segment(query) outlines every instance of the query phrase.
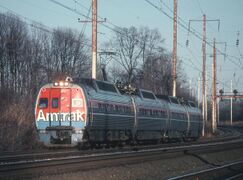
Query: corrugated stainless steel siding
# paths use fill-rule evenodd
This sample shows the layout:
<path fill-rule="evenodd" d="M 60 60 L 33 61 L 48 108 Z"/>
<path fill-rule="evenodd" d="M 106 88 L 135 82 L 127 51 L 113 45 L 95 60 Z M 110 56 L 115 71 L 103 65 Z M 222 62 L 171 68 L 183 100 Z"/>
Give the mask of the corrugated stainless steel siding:
<path fill-rule="evenodd" d="M 93 117 L 87 125 L 93 128 L 104 129 L 122 129 L 120 130 L 128 129 L 132 129 L 134 126 L 134 112 L 128 113 L 129 114 L 124 113 L 120 114 L 115 112 L 111 113 L 112 112 L 100 112 L 96 109 L 93 108 L 92 110 L 89 108 L 93 113 L 92 116 Z M 125 106 L 129 106 L 128 105 L 132 107 L 132 102 L 130 97 L 125 95 L 116 94 L 111 92 L 101 91 L 96 91 L 93 89 L 89 89 L 89 94 L 88 92 L 89 100 L 90 101 L 97 101 L 101 103 L 113 104 L 117 104 Z"/>

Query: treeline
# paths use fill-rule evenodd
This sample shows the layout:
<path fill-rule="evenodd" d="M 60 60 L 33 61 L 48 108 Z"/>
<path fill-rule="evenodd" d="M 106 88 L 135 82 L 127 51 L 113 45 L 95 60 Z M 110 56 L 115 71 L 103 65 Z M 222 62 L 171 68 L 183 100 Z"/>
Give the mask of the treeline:
<path fill-rule="evenodd" d="M 231 103 L 229 99 L 227 100 L 225 99 L 219 102 L 219 118 L 221 122 L 229 122 L 231 118 Z M 236 99 L 233 99 L 232 104 L 232 117 L 233 121 L 243 121 L 243 100 L 239 99 L 235 100 Z"/>
<path fill-rule="evenodd" d="M 34 113 L 35 98 L 39 89 L 42 85 L 68 76 L 75 77 L 91 77 L 91 41 L 84 34 L 68 28 L 59 28 L 52 30 L 48 30 L 41 24 L 31 24 L 31 26 L 18 17 L 12 14 L 6 13 L 0 15 L 0 150 L 12 150 L 36 148 L 37 146 Z M 139 88 L 144 88 L 152 91 L 158 94 L 170 94 L 171 90 L 171 71 L 172 67 L 171 62 L 171 54 L 163 46 L 163 40 L 158 30 L 145 27 L 138 28 L 132 27 L 128 28 L 118 28 L 113 32 L 113 38 L 102 46 L 101 51 L 111 51 L 116 53 L 109 61 L 109 57 L 98 58 L 98 79 L 102 79 L 101 68 L 105 69 L 109 80 L 113 82 L 119 81 L 130 83 Z M 187 79 L 179 60 L 178 63 L 178 95 L 190 98 L 187 83 Z M 184 89 L 180 88 L 183 83 Z"/>
<path fill-rule="evenodd" d="M 85 76 L 88 71 L 87 69 L 89 57 L 88 58 L 90 47 L 83 45 L 88 41 L 85 37 L 71 29 L 57 29 L 52 32 L 48 32 L 35 28 L 29 28 L 28 25 L 19 18 L 11 14 L 0 14 L 0 78 L 1 82 L 0 85 L 1 91 L 11 91 L 20 95 L 35 95 L 41 84 L 52 81 L 54 79 L 62 75 L 67 75 L 71 76 L 76 74 Z M 41 24 L 38 24 L 33 27 L 41 27 Z"/>
<path fill-rule="evenodd" d="M 172 69 L 171 53 L 166 50 L 162 45 L 164 40 L 157 29 L 150 29 L 147 27 L 140 27 L 139 29 L 134 27 L 128 28 L 117 28 L 111 41 L 105 43 L 104 51 L 113 52 L 117 54 L 113 57 L 112 61 L 108 66 L 110 76 L 112 81 L 124 81 L 135 86 L 135 87 L 147 89 L 152 91 L 157 94 L 161 94 L 170 95 L 172 91 L 172 79 L 171 75 Z M 189 94 L 188 87 L 186 75 L 183 71 L 182 64 L 178 59 L 177 70 L 177 81 L 178 87 L 181 87 L 181 84 L 185 84 L 183 88 L 178 88 L 177 92 L 178 96 L 185 96 L 190 99 Z M 108 65 L 107 64 L 107 60 L 99 62 L 104 66 Z"/>
<path fill-rule="evenodd" d="M 82 34 L 67 28 L 59 28 L 52 31 L 44 30 L 44 32 L 41 24 L 35 24 L 31 27 L 13 14 L 0 14 L 0 150 L 13 150 L 27 148 L 36 147 L 36 135 L 34 117 L 34 108 L 36 95 L 40 87 L 47 82 L 52 82 L 65 76 L 74 76 L 85 77 L 90 75 L 90 46 L 87 46 L 88 39 Z"/>
<path fill-rule="evenodd" d="M 51 31 L 43 28 L 41 24 L 37 24 L 30 26 L 14 15 L 10 14 L 0 14 L 0 88 L 1 92 L 6 91 L 11 91 L 20 95 L 35 95 L 41 85 L 48 82 L 68 76 L 75 77 L 90 77 L 91 71 L 91 44 L 90 40 L 86 38 L 84 34 L 68 28 L 59 28 Z M 158 30 L 145 27 L 137 28 L 132 27 L 128 28 L 120 28 L 114 31 L 114 37 L 111 41 L 105 42 L 100 51 L 112 51 L 116 54 L 110 62 L 101 58 L 98 64 L 105 65 L 109 80 L 114 82 L 119 81 L 130 83 L 140 88 L 148 89 L 161 94 L 170 94 L 171 90 L 171 55 L 167 50 L 162 47 L 163 41 Z M 178 77 L 178 87 L 182 84 L 186 83 L 186 76 L 183 72 L 180 60 L 177 67 Z M 102 75 L 98 73 L 98 78 L 102 80 Z M 97 69 L 100 73 L 100 66 Z M 180 87 L 178 92 L 180 95 Z"/>

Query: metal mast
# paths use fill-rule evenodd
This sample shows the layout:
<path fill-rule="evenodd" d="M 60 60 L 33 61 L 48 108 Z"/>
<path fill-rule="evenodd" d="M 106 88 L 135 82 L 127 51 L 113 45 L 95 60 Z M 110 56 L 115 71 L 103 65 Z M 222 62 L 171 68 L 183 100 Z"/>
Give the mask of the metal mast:
<path fill-rule="evenodd" d="M 173 20 L 174 18 L 173 25 L 173 53 L 172 62 L 173 60 L 172 67 L 173 68 L 172 71 L 173 87 L 173 95 L 175 98 L 176 94 L 176 81 L 177 77 L 176 72 L 176 68 L 177 52 L 177 0 L 174 0 L 174 16 Z"/>
<path fill-rule="evenodd" d="M 217 111 L 217 103 L 216 86 L 216 49 L 215 40 L 214 38 L 213 47 L 213 67 L 212 71 L 213 75 L 212 73 L 213 78 L 212 87 L 212 127 L 213 133 L 215 132 L 217 125 L 216 127 Z"/>
<path fill-rule="evenodd" d="M 230 103 L 230 123 L 232 127 L 233 117 L 233 99 L 231 96 Z M 231 93 L 233 93 L 233 82 L 231 79 Z"/>
<path fill-rule="evenodd" d="M 206 110 L 205 106 L 206 102 L 205 93 L 205 77 L 206 61 L 206 16 L 204 13 L 203 18 L 203 34 L 202 51 L 202 55 L 203 53 L 202 58 L 203 62 L 202 65 L 203 63 L 202 71 L 203 69 L 202 74 L 202 107 L 203 123 L 203 129 L 202 136 L 204 136 L 204 132 L 205 120 L 205 114 L 206 116 L 205 110 Z"/>
<path fill-rule="evenodd" d="M 203 121 L 202 136 L 204 136 L 204 129 L 205 123 L 207 119 L 207 106 L 206 89 L 206 21 L 217 21 L 218 23 L 218 29 L 219 31 L 220 21 L 219 19 L 211 20 L 206 20 L 206 16 L 204 13 L 203 18 L 203 20 L 189 20 L 188 28 L 188 32 L 190 32 L 190 23 L 193 21 L 203 21 L 203 30 L 202 47 L 202 62 L 203 60 L 202 67 L 202 111 Z"/>
<path fill-rule="evenodd" d="M 92 78 L 95 79 L 96 79 L 96 75 L 97 61 L 97 0 L 92 0 Z"/>

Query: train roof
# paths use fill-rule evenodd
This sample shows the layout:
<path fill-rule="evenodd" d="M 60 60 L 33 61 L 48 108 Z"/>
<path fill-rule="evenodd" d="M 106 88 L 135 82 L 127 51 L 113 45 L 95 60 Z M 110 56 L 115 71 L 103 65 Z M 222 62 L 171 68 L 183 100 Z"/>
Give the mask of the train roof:
<path fill-rule="evenodd" d="M 133 95 L 142 97 L 146 99 L 156 100 L 156 97 L 152 91 L 150 91 L 142 89 L 138 89 L 131 86 L 132 85 L 123 84 L 119 82 L 116 83 L 116 84 L 106 81 L 102 81 L 93 79 L 81 78 L 75 78 L 74 77 L 73 82 L 78 84 L 81 83 L 89 86 L 95 88 L 93 89 L 98 89 L 104 91 L 112 92 L 114 93 L 127 94 L 131 94 Z"/>
<path fill-rule="evenodd" d="M 160 99 L 170 102 L 169 96 L 167 95 L 158 95 L 157 93 L 156 97 L 159 99 Z"/>
<path fill-rule="evenodd" d="M 156 95 L 157 98 L 163 100 L 167 101 L 168 102 L 176 104 L 180 104 L 180 101 L 178 101 L 178 97 L 174 97 L 166 95 Z"/>
<path fill-rule="evenodd" d="M 195 102 L 187 100 L 183 99 L 185 98 L 174 97 L 166 95 L 156 95 L 157 98 L 160 99 L 164 100 L 171 103 L 180 104 L 178 103 L 183 104 L 191 107 L 195 107 L 196 108 Z"/>
<path fill-rule="evenodd" d="M 107 81 L 102 81 L 89 78 L 75 78 L 74 77 L 73 82 L 77 84 L 81 83 L 91 87 L 97 90 L 98 89 L 104 91 L 115 93 L 126 94 L 130 94 L 142 97 L 146 99 L 156 100 L 157 99 L 165 100 L 165 101 L 176 104 L 183 104 L 192 107 L 196 107 L 195 103 L 193 101 L 189 101 L 182 98 L 169 96 L 167 95 L 156 95 L 151 91 L 146 90 L 142 89 L 138 89 L 133 87 L 129 85 L 125 85 L 119 82 L 115 84 Z"/>
<path fill-rule="evenodd" d="M 106 81 L 102 81 L 93 79 L 85 78 L 74 78 L 73 82 L 77 84 L 81 84 L 79 83 L 86 85 L 95 89 L 95 90 L 99 89 L 100 90 L 114 93 L 118 93 L 118 91 L 116 87 L 113 83 Z"/>

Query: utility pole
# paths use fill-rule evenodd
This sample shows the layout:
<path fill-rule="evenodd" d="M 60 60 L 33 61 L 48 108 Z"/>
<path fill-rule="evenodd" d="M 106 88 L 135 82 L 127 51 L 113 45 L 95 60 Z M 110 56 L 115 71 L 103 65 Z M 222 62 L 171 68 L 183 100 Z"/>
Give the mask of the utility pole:
<path fill-rule="evenodd" d="M 92 0 L 92 79 L 96 79 L 96 75 L 97 61 L 97 0 Z"/>
<path fill-rule="evenodd" d="M 206 61 L 206 16 L 204 13 L 203 18 L 203 34 L 202 51 L 202 61 L 203 59 L 202 68 L 202 107 L 203 115 L 204 127 L 205 125 L 205 119 L 206 113 L 205 108 L 206 110 L 205 106 L 207 102 L 206 100 L 205 93 L 205 77 Z M 204 136 L 204 131 L 203 134 Z"/>
<path fill-rule="evenodd" d="M 203 20 L 189 20 L 188 28 L 188 32 L 190 32 L 190 23 L 193 21 L 202 21 L 203 23 L 203 29 L 202 46 L 202 79 L 202 111 L 203 121 L 202 136 L 204 136 L 204 129 L 205 123 L 207 120 L 207 103 L 206 90 L 205 86 L 206 86 L 205 80 L 206 82 L 206 72 L 205 74 L 206 68 L 206 22 L 209 21 L 217 21 L 218 23 L 218 31 L 220 26 L 220 21 L 219 19 L 211 20 L 206 20 L 206 16 L 204 13 L 203 18 Z"/>
<path fill-rule="evenodd" d="M 97 69 L 96 71 L 97 67 L 97 22 L 106 22 L 106 18 L 103 19 L 105 20 L 99 21 L 97 19 L 97 0 L 92 0 L 92 17 L 91 21 L 89 20 L 81 21 L 78 17 L 78 21 L 83 23 L 92 22 L 92 79 L 96 79 L 97 77 Z"/>
<path fill-rule="evenodd" d="M 191 99 L 192 96 L 192 80 L 190 78 L 189 83 L 189 95 Z"/>
<path fill-rule="evenodd" d="M 233 117 L 233 99 L 231 96 L 230 103 L 231 101 L 230 105 L 231 103 L 231 107 L 230 118 L 231 116 L 230 123 L 232 127 Z M 231 79 L 231 94 L 233 91 L 233 82 Z"/>
<path fill-rule="evenodd" d="M 205 69 L 205 122 L 209 121 L 208 120 L 208 100 L 207 102 L 208 96 L 208 83 L 207 72 Z"/>
<path fill-rule="evenodd" d="M 198 79 L 198 109 L 200 105 L 200 81 L 201 81 L 199 76 Z"/>
<path fill-rule="evenodd" d="M 225 46 L 224 50 L 225 52 L 223 55 L 224 55 L 224 60 L 226 55 L 226 50 L 227 43 L 225 42 L 216 42 L 214 38 L 214 41 L 212 42 L 213 46 L 213 55 L 212 72 L 212 79 L 213 77 L 212 84 L 212 97 L 211 101 L 212 107 L 212 125 L 212 132 L 214 133 L 217 128 L 217 124 L 219 123 L 219 103 L 217 101 L 217 97 L 216 93 L 217 89 L 216 85 L 217 79 L 217 70 L 216 55 L 217 57 L 216 50 L 216 44 L 224 44 Z"/>
<path fill-rule="evenodd" d="M 217 112 L 217 103 L 216 86 L 216 49 L 215 40 L 214 38 L 213 47 L 213 56 L 212 73 L 213 80 L 212 85 L 212 130 L 214 134 L 215 132 L 216 128 L 217 126 L 216 127 L 217 120 L 216 122 Z"/>
<path fill-rule="evenodd" d="M 173 27 L 173 57 L 172 62 L 173 60 L 172 67 L 173 70 L 172 71 L 173 87 L 173 97 L 177 96 L 176 95 L 176 81 L 177 77 L 176 72 L 177 50 L 177 0 L 174 0 L 174 10 Z"/>
<path fill-rule="evenodd" d="M 219 99 L 217 102 L 217 124 L 221 123 L 220 122 L 219 119 L 220 118 L 219 105 Z"/>

